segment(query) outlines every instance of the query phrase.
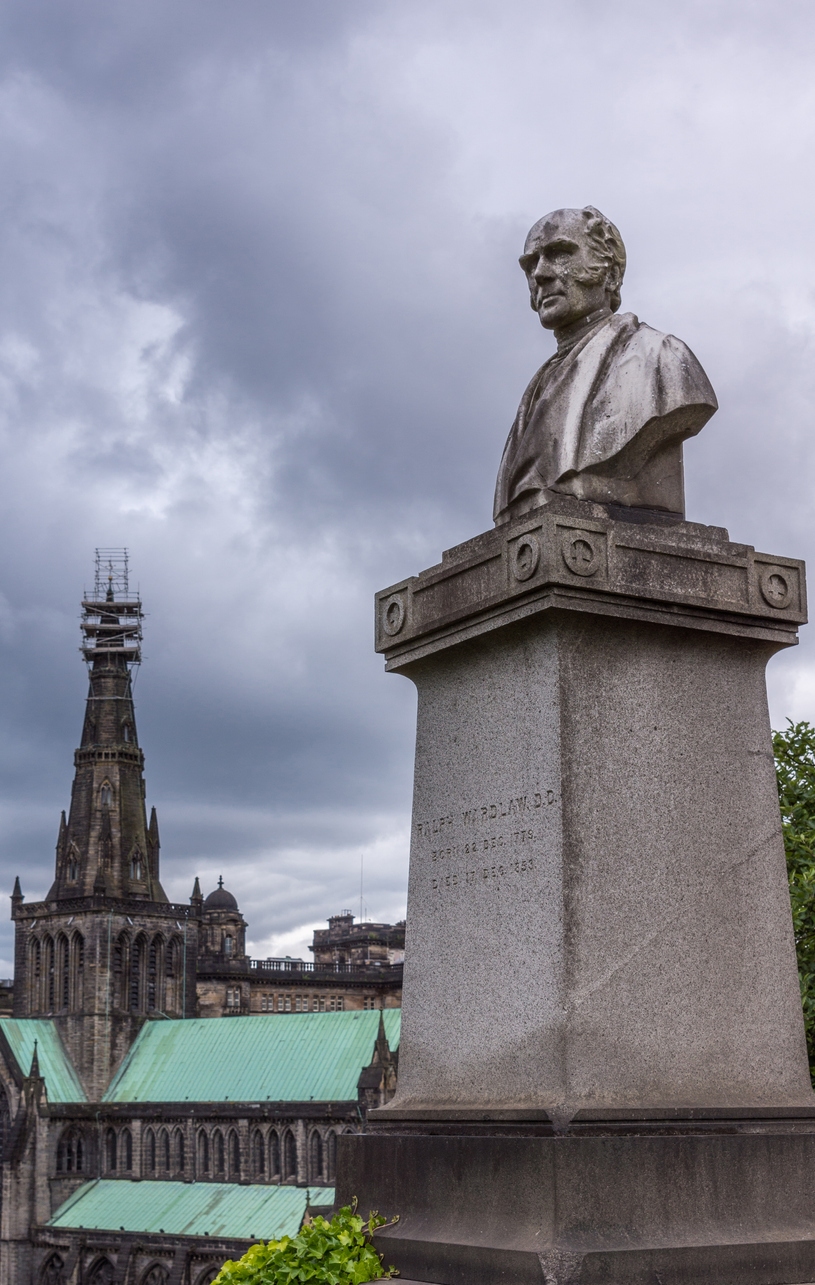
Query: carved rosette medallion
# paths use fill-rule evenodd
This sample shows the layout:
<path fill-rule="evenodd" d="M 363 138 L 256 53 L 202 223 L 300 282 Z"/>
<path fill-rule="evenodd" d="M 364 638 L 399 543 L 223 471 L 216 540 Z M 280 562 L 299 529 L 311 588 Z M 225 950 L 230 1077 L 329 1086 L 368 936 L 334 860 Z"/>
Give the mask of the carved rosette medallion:
<path fill-rule="evenodd" d="M 578 534 L 571 532 L 564 534 L 561 549 L 563 560 L 566 565 L 574 574 L 585 577 L 593 576 L 600 566 L 601 556 L 601 541 L 590 532 L 585 531 Z"/>
<path fill-rule="evenodd" d="M 402 629 L 404 625 L 406 612 L 404 599 L 402 595 L 393 595 L 382 602 L 382 610 L 381 621 L 383 632 L 390 636 L 396 636 Z"/>
<path fill-rule="evenodd" d="M 793 591 L 792 580 L 789 570 L 776 567 L 765 567 L 759 575 L 759 586 L 762 597 L 771 607 L 782 610 L 790 605 Z"/>
<path fill-rule="evenodd" d="M 523 581 L 530 579 L 538 569 L 541 553 L 539 538 L 533 534 L 524 535 L 512 545 L 510 551 L 510 561 L 512 573 L 516 580 Z"/>

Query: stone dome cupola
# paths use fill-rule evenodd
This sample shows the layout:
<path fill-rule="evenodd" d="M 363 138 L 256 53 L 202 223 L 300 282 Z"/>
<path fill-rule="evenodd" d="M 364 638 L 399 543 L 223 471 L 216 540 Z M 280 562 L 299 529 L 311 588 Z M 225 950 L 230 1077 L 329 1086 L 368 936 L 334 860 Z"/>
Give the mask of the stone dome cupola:
<path fill-rule="evenodd" d="M 223 878 L 219 876 L 218 885 L 203 901 L 202 914 L 202 948 L 204 953 L 221 956 L 232 961 L 245 959 L 245 943 L 246 925 L 235 897 L 223 885 Z"/>
<path fill-rule="evenodd" d="M 227 910 L 238 911 L 238 904 L 234 895 L 224 888 L 222 876 L 219 876 L 218 887 L 207 896 L 204 902 L 204 906 L 206 910 Z"/>

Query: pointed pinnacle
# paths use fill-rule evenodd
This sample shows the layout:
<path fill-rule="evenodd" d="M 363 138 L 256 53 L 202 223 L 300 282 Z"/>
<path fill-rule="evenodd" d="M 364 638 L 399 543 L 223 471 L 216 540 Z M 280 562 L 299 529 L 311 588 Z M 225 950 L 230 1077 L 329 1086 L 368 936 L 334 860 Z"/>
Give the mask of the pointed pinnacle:
<path fill-rule="evenodd" d="M 12 900 L 23 900 L 23 896 L 20 883 L 19 876 L 16 876 L 12 895 Z"/>
<path fill-rule="evenodd" d="M 199 902 L 203 900 L 198 876 L 195 877 L 193 890 L 190 899 L 191 903 Z"/>
<path fill-rule="evenodd" d="M 34 1046 L 29 1076 L 30 1079 L 40 1078 L 40 1071 L 38 1057 L 38 1042 L 35 1038 L 34 1042 Z"/>

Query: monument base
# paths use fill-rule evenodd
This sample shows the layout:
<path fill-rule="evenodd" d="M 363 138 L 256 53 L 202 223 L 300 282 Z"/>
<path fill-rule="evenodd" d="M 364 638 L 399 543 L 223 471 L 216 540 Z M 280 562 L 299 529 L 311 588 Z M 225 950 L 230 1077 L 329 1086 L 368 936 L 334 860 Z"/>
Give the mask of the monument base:
<path fill-rule="evenodd" d="M 583 1285 L 624 1281 L 628 1285 L 752 1285 L 787 1285 L 815 1281 L 815 1111 L 791 1112 L 688 1112 L 636 1120 L 578 1119 L 557 1135 L 543 1112 L 524 1119 L 443 1120 L 390 1123 L 386 1130 L 340 1138 L 338 1200 L 343 1205 L 357 1196 L 363 1215 L 373 1208 L 400 1221 L 376 1238 L 386 1266 L 396 1265 L 402 1278 L 445 1285 Z"/>
<path fill-rule="evenodd" d="M 772 653 L 794 644 L 806 613 L 804 565 L 731 542 L 724 530 L 690 523 L 623 522 L 602 507 L 564 498 L 446 552 L 440 564 L 377 595 L 377 645 L 389 668 L 417 684 L 418 713 L 399 1083 L 393 1102 L 369 1115 L 369 1134 L 339 1140 L 337 1197 L 400 1219 L 378 1239 L 386 1260 L 406 1278 L 446 1285 L 637 1283 L 652 1285 L 785 1285 L 815 1281 L 815 1102 L 808 1069 L 764 673 Z"/>

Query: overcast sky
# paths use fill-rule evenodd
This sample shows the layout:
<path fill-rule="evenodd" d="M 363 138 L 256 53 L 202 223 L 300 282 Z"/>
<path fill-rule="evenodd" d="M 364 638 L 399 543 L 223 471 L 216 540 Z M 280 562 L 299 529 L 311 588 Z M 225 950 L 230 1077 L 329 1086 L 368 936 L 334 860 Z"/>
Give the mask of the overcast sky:
<path fill-rule="evenodd" d="M 620 226 L 629 254 L 622 308 L 688 342 L 713 380 L 722 409 L 685 451 L 688 517 L 729 527 L 733 538 L 781 555 L 813 554 L 815 26 L 811 2 L 520 0 L 8 0 L 0 8 L 0 763 L 0 888 L 19 874 L 29 901 L 48 889 L 60 810 L 67 805 L 87 683 L 78 651 L 79 598 L 92 579 L 94 546 L 127 546 L 149 618 L 135 697 L 149 793 L 161 821 L 163 882 L 172 898 L 187 900 L 197 873 L 207 893 L 221 873 L 247 916 L 252 953 L 306 953 L 311 928 L 345 906 L 359 911 L 360 856 L 364 854 L 367 914 L 390 922 L 404 914 L 415 701 L 410 682 L 387 674 L 372 651 L 372 593 L 437 561 L 441 550 L 489 527 L 495 471 L 521 391 L 552 345 L 530 310 L 517 258 L 530 223 L 555 206 L 595 204 Z M 773 722 L 815 716 L 815 632 L 769 665 Z M 0 921 L 0 969 L 10 973 L 10 925 Z"/>

